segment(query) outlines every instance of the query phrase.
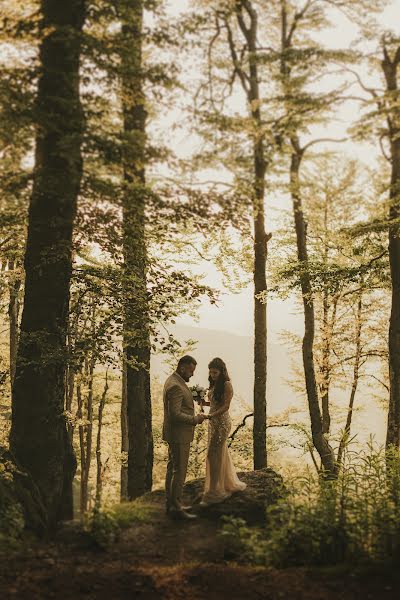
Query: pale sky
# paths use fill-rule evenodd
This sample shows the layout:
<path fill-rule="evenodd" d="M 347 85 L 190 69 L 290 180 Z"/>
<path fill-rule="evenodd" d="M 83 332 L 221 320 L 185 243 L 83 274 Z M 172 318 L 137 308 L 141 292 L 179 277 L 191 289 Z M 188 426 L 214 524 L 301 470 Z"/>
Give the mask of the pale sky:
<path fill-rule="evenodd" d="M 224 330 L 241 335 L 253 335 L 253 312 L 252 285 L 248 288 L 239 294 L 224 292 L 218 307 L 213 307 L 206 303 L 199 312 L 199 323 L 194 323 L 190 317 L 183 317 L 179 322 L 186 325 L 193 325 L 210 329 Z M 281 329 L 289 329 L 294 332 L 301 333 L 303 320 L 301 315 L 296 314 L 296 309 L 293 301 L 289 300 L 283 301 L 273 300 L 268 303 L 269 337 L 271 342 L 278 343 Z M 338 13 L 335 28 L 324 34 L 324 39 L 331 47 L 341 48 L 349 46 L 357 34 L 357 28 L 342 15 Z M 329 131 L 322 129 L 323 137 L 342 137 L 349 123 L 355 120 L 357 107 L 354 103 L 349 103 L 340 110 L 337 122 L 330 124 Z M 383 25 L 400 32 L 400 0 L 394 0 L 386 9 L 380 19 Z M 377 149 L 371 150 L 371 146 L 356 145 L 349 142 L 343 150 L 347 154 L 357 154 L 361 161 L 369 163 L 376 155 Z M 180 155 L 189 154 L 195 149 L 196 141 L 191 135 L 185 135 L 180 132 L 174 141 Z M 204 273 L 208 273 L 206 281 L 211 285 L 223 290 L 220 277 L 215 268 L 206 263 L 198 268 Z M 276 212 L 272 209 L 277 207 L 277 202 L 270 196 L 266 201 L 267 229 L 270 230 L 277 226 L 269 221 L 277 219 Z M 189 0 L 169 0 L 169 11 L 173 14 L 177 15 L 186 9 L 190 3 Z M 279 203 L 287 205 L 281 208 L 290 208 L 290 204 L 280 197 Z M 224 180 L 224 174 L 220 173 L 220 179 Z M 367 80 L 369 75 L 365 73 Z"/>

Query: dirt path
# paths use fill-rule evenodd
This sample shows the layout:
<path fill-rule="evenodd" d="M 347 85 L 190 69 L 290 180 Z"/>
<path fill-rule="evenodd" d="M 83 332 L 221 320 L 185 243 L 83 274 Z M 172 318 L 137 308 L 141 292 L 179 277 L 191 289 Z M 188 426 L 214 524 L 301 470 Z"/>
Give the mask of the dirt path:
<path fill-rule="evenodd" d="M 123 557 L 117 560 L 105 555 L 99 560 L 87 555 L 82 560 L 75 558 L 57 562 L 53 565 L 46 563 L 15 564 L 6 574 L 2 573 L 0 591 L 2 600 L 14 599 L 37 600 L 57 599 L 74 600 L 82 598 L 94 600 L 126 600 L 136 598 L 143 600 L 217 600 L 229 599 L 236 600 L 399 600 L 399 582 L 382 575 L 370 577 L 361 574 L 357 576 L 335 572 L 322 573 L 303 569 L 274 570 L 239 566 L 210 564 L 186 566 L 180 564 L 175 566 L 157 566 L 153 564 L 132 564 Z"/>
<path fill-rule="evenodd" d="M 22 555 L 2 555 L 0 563 L 0 600 L 18 599 L 31 600 L 63 599 L 68 600 L 86 599 L 95 600 L 220 600 L 224 599 L 239 600 L 398 600 L 400 596 L 400 577 L 395 570 L 389 573 L 352 573 L 347 570 L 311 570 L 297 568 L 282 570 L 255 568 L 224 563 L 224 544 L 219 536 L 217 524 L 200 519 L 195 522 L 171 522 L 164 514 L 162 496 L 156 494 L 153 503 L 153 516 L 150 522 L 136 524 L 123 532 L 119 541 L 107 552 L 99 551 L 88 545 L 88 539 L 72 530 L 65 531 L 54 544 L 36 546 Z"/>

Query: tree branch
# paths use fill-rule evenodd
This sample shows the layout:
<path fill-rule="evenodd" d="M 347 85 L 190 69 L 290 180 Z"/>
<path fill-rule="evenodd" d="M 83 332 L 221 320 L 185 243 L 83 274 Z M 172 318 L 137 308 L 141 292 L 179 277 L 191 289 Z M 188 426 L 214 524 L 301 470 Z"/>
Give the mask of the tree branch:
<path fill-rule="evenodd" d="M 344 143 L 349 140 L 347 139 L 349 138 L 334 139 L 336 138 L 322 138 L 314 140 L 313 140 L 308 143 L 301 149 L 303 154 L 312 146 L 319 143 L 324 143 L 328 142 L 333 143 Z"/>
<path fill-rule="evenodd" d="M 13 236 L 11 235 L 9 236 L 1 242 L 0 243 L 0 248 L 2 248 L 4 246 L 13 239 Z"/>
<path fill-rule="evenodd" d="M 295 13 L 291 27 L 286 41 L 288 46 L 291 46 L 293 36 L 296 30 L 299 23 L 305 16 L 310 7 L 315 3 L 315 0 L 308 0 L 304 6 L 300 11 Z"/>
<path fill-rule="evenodd" d="M 228 444 L 229 448 L 230 447 L 234 440 L 236 435 L 246 424 L 246 420 L 249 418 L 254 416 L 254 413 L 250 413 L 243 418 L 242 422 L 238 425 L 234 431 L 229 437 L 228 439 L 230 440 Z"/>
<path fill-rule="evenodd" d="M 213 92 L 213 85 L 212 62 L 212 52 L 214 44 L 220 35 L 221 31 L 221 28 L 218 16 L 216 13 L 215 18 L 216 31 L 214 35 L 211 39 L 207 50 L 208 68 L 208 75 L 210 94 L 210 98 L 212 106 L 215 108 Z"/>
<path fill-rule="evenodd" d="M 254 413 L 250 413 L 243 418 L 242 422 L 238 425 L 234 431 L 229 437 L 230 442 L 229 440 L 228 446 L 230 447 L 234 440 L 238 432 L 245 426 L 246 422 L 247 419 L 254 416 Z M 290 427 L 293 425 L 289 423 L 272 423 L 267 425 L 267 428 L 271 428 Z"/>
<path fill-rule="evenodd" d="M 369 373 L 367 373 L 360 376 L 361 377 L 368 377 L 372 378 L 382 385 L 386 390 L 388 392 L 390 392 L 390 389 L 388 385 L 380 379 L 374 375 Z"/>
<path fill-rule="evenodd" d="M 234 71 L 238 76 L 241 82 L 243 89 L 248 97 L 249 91 L 248 80 L 248 76 L 242 68 L 239 61 L 235 45 L 231 28 L 227 20 L 225 22 L 227 30 L 227 37 L 234 69 Z"/>
<path fill-rule="evenodd" d="M 387 154 L 383 144 L 383 139 L 388 136 L 386 134 L 382 134 L 379 138 L 379 143 L 382 154 L 385 159 L 386 159 L 391 165 L 392 161 L 391 157 Z"/>

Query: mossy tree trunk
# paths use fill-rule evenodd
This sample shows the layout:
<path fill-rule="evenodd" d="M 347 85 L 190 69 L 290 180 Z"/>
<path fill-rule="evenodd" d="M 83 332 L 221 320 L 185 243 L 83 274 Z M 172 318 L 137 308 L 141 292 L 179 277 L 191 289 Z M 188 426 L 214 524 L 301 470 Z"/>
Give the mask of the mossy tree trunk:
<path fill-rule="evenodd" d="M 152 489 L 153 452 L 152 419 L 150 385 L 150 330 L 147 285 L 147 258 L 145 220 L 147 190 L 145 176 L 146 154 L 146 119 L 145 98 L 143 88 L 143 18 L 144 4 L 142 0 L 133 0 L 128 4 L 122 1 L 119 6 L 122 26 L 121 55 L 121 71 L 123 114 L 123 165 L 124 183 L 123 216 L 124 278 L 124 356 L 126 372 L 126 397 L 128 440 L 127 493 L 129 499 L 133 499 Z"/>
<path fill-rule="evenodd" d="M 24 263 L 26 275 L 24 301 L 13 393 L 12 408 L 11 448 L 17 460 L 32 477 L 42 495 L 51 527 L 60 519 L 72 516 L 72 481 L 77 465 L 67 430 L 64 413 L 66 358 L 66 340 L 70 283 L 72 268 L 72 233 L 82 173 L 81 147 L 84 122 L 79 90 L 79 76 L 82 28 L 84 24 L 86 4 L 85 0 L 42 0 L 40 6 L 42 16 L 38 92 L 36 110 L 37 130 L 33 188 L 29 210 L 28 233 Z"/>
<path fill-rule="evenodd" d="M 382 67 L 385 78 L 387 90 L 387 106 L 386 110 L 390 147 L 391 171 L 389 220 L 391 224 L 389 228 L 389 252 L 392 292 L 391 310 L 389 332 L 389 359 L 390 393 L 386 442 L 387 447 L 393 446 L 399 449 L 400 445 L 400 228 L 398 222 L 400 218 L 400 96 L 398 85 L 398 69 L 400 62 L 400 46 L 395 52 L 392 58 L 388 49 L 384 46 L 384 58 L 382 62 Z"/>

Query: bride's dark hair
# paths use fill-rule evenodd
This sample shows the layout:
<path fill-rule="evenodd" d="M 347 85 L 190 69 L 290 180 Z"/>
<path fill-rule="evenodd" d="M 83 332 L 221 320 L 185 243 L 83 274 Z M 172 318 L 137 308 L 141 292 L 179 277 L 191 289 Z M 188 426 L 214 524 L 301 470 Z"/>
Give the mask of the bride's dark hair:
<path fill-rule="evenodd" d="M 211 369 L 215 369 L 221 372 L 215 382 L 209 376 L 210 389 L 214 389 L 214 399 L 219 403 L 222 401 L 224 393 L 225 382 L 230 380 L 230 379 L 225 362 L 220 358 L 215 358 L 209 363 L 208 368 Z"/>

